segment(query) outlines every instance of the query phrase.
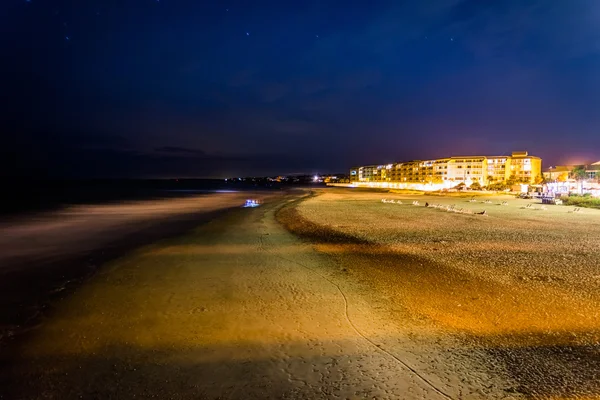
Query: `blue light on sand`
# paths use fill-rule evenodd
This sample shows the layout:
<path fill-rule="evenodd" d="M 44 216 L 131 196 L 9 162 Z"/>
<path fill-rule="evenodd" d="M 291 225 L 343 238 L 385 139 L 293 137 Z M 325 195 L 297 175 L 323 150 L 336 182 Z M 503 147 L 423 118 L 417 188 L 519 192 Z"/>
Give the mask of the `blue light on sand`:
<path fill-rule="evenodd" d="M 245 201 L 244 207 L 258 207 L 260 205 L 258 201 L 249 199 Z"/>

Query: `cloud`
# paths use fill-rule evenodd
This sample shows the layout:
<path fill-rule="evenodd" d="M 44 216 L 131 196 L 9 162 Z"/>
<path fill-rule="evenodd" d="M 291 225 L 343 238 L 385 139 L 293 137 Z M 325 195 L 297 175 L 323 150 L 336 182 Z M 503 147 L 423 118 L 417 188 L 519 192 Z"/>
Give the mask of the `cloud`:
<path fill-rule="evenodd" d="M 227 81 L 227 85 L 233 88 L 242 87 L 246 86 L 251 85 L 255 82 L 255 75 L 257 74 L 257 70 L 253 68 L 249 68 L 247 69 L 243 69 L 238 71 L 231 77 Z"/>
<path fill-rule="evenodd" d="M 293 170 L 303 170 L 309 173 L 319 166 L 311 154 L 300 155 L 284 152 L 247 155 L 231 154 L 200 154 L 177 151 L 173 153 L 157 152 L 149 153 L 138 151 L 126 151 L 106 149 L 85 150 L 77 153 L 67 152 L 62 149 L 56 149 L 49 154 L 46 162 L 47 166 L 51 166 L 54 176 L 73 178 L 83 177 L 98 178 L 149 178 L 196 177 L 223 178 L 232 176 L 267 175 L 286 173 Z"/>
<path fill-rule="evenodd" d="M 295 85 L 300 94 L 307 95 L 312 95 L 320 93 L 332 88 L 332 83 L 324 79 L 314 78 L 309 78 L 298 81 Z"/>
<path fill-rule="evenodd" d="M 309 121 L 289 119 L 291 120 L 286 120 L 276 121 L 270 124 L 270 128 L 273 132 L 292 135 L 305 135 L 311 136 L 316 133 L 317 133 L 319 129 L 319 125 Z M 307 137 L 304 138 L 308 139 Z"/>
<path fill-rule="evenodd" d="M 46 135 L 39 133 L 35 135 L 20 135 L 4 141 L 0 149 L 0 176 L 4 179 L 25 177 L 42 179 L 47 178 L 139 178 L 206 177 L 221 178 L 235 176 L 288 174 L 293 171 L 304 171 L 308 173 L 335 170 L 340 161 L 333 157 L 327 157 L 325 149 L 315 148 L 311 151 L 297 151 L 298 147 L 304 146 L 307 141 L 299 141 L 296 148 L 278 148 L 274 146 L 265 148 L 259 144 L 250 152 L 246 152 L 245 146 L 230 146 L 230 151 L 209 152 L 193 147 L 166 145 L 153 148 L 148 151 L 138 148 L 121 146 L 121 139 L 104 141 L 100 147 L 95 140 L 71 141 L 58 135 Z M 295 134 L 296 130 L 302 130 L 304 126 L 288 121 L 282 121 L 281 130 L 287 130 L 289 134 Z"/>
<path fill-rule="evenodd" d="M 380 70 L 376 68 L 366 68 L 340 76 L 337 80 L 337 85 L 339 89 L 352 91 L 364 89 L 370 87 L 380 84 L 382 80 L 382 74 Z"/>
<path fill-rule="evenodd" d="M 173 154 L 186 155 L 200 156 L 204 156 L 207 154 L 203 151 L 198 149 L 192 149 L 180 147 L 172 146 L 164 146 L 155 149 L 156 152 L 161 153 Z"/>
<path fill-rule="evenodd" d="M 289 85 L 281 83 L 272 83 L 267 82 L 267 83 L 257 83 L 259 95 L 262 101 L 266 103 L 270 103 L 281 99 L 287 95 L 291 93 L 291 89 Z"/>
<path fill-rule="evenodd" d="M 523 63 L 532 63 L 541 65 L 558 60 L 598 53 L 600 49 L 600 32 L 597 28 L 600 15 L 600 7 L 596 0 L 584 0 L 576 2 L 569 2 L 537 0 L 527 2 L 512 0 L 501 2 L 485 2 L 474 0 L 464 0 L 453 7 L 436 27 L 438 31 L 453 35 L 473 52 L 475 56 L 482 58 L 519 60 Z"/>

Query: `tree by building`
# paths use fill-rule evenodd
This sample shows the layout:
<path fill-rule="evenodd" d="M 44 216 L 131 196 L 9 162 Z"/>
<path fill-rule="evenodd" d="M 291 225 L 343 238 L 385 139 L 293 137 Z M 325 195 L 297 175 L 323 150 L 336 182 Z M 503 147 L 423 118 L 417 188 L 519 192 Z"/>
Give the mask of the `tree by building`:
<path fill-rule="evenodd" d="M 577 181 L 582 181 L 588 178 L 588 176 L 586 170 L 583 166 L 578 166 L 574 168 L 573 169 L 570 174 L 572 179 L 574 179 Z"/>
<path fill-rule="evenodd" d="M 509 188 L 506 182 L 499 181 L 501 182 L 496 182 L 488 184 L 487 188 L 488 190 L 501 191 Z"/>
<path fill-rule="evenodd" d="M 537 175 L 534 180 L 534 184 L 539 185 L 544 184 L 546 182 L 545 178 L 541 175 Z"/>
<path fill-rule="evenodd" d="M 556 181 L 561 182 L 565 182 L 567 181 L 569 176 L 568 172 L 562 172 L 557 176 Z"/>
<path fill-rule="evenodd" d="M 517 182 L 517 178 L 515 174 L 511 174 L 509 178 L 506 181 L 506 185 L 509 186 L 515 185 Z"/>
<path fill-rule="evenodd" d="M 588 177 L 586 170 L 584 166 L 576 166 L 571 172 L 570 174 L 571 178 L 577 181 L 579 185 L 579 190 L 580 194 L 583 193 L 583 181 L 587 179 Z"/>
<path fill-rule="evenodd" d="M 470 188 L 473 190 L 482 190 L 482 187 L 479 181 L 477 180 L 470 185 Z"/>

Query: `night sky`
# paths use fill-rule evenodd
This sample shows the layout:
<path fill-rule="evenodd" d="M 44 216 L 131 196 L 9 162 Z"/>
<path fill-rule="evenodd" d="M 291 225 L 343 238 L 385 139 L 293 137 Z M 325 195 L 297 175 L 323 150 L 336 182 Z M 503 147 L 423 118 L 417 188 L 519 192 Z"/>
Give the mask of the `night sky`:
<path fill-rule="evenodd" d="M 71 0 L 3 0 L 0 5 L 1 49 L 0 77 L 2 98 L 0 155 L 2 175 L 29 177 L 217 177 L 241 175 L 342 172 L 355 165 L 470 154 L 509 154 L 514 150 L 525 150 L 544 159 L 544 165 L 600 159 L 600 2 L 596 0 L 545 0 L 331 1 Z"/>

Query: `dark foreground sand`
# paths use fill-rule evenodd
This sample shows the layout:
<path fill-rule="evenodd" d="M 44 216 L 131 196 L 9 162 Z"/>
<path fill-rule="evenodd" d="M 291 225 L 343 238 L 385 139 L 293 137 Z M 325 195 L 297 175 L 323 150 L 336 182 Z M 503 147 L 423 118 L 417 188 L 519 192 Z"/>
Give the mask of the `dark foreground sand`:
<path fill-rule="evenodd" d="M 256 209 L 236 209 L 201 226 L 185 236 L 143 247 L 106 265 L 76 292 L 56 303 L 46 321 L 2 352 L 0 371 L 0 398 L 47 399 L 94 398 L 257 399 L 261 398 L 424 399 L 597 398 L 598 353 L 593 341 L 593 322 L 584 317 L 587 330 L 583 340 L 566 339 L 562 331 L 555 343 L 534 342 L 540 333 L 522 338 L 513 331 L 493 341 L 488 314 L 498 313 L 496 309 L 472 308 L 460 312 L 461 304 L 443 305 L 451 299 L 452 286 L 463 302 L 465 283 L 479 279 L 458 268 L 429 262 L 428 258 L 415 258 L 353 232 L 357 217 L 348 206 L 333 225 L 328 218 L 341 207 L 334 202 L 357 202 L 357 198 L 312 198 L 298 203 L 298 195 L 283 195 Z M 468 296 L 487 300 L 496 294 L 493 287 L 476 284 Z M 463 323 L 475 320 L 473 309 L 478 310 L 483 323 L 466 330 Z M 381 215 L 367 213 L 372 225 L 385 221 Z"/>

